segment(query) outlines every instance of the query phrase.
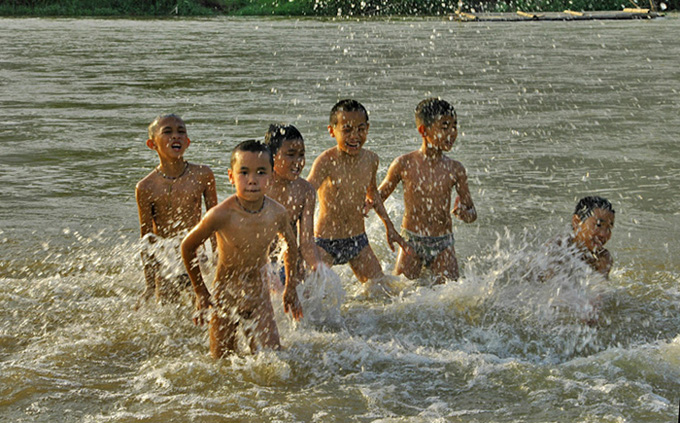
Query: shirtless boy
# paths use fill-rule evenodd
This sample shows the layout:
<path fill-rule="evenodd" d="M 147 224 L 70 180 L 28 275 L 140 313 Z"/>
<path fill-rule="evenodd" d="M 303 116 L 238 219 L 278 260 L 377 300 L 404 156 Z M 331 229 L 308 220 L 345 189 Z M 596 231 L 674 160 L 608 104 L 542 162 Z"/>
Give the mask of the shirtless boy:
<path fill-rule="evenodd" d="M 615 210 L 607 199 L 595 196 L 589 196 L 581 199 L 576 206 L 572 219 L 573 236 L 568 238 L 569 244 L 573 245 L 581 255 L 581 259 L 593 269 L 608 279 L 613 263 L 613 259 L 610 253 L 604 246 L 611 238 L 615 217 Z"/>
<path fill-rule="evenodd" d="M 410 280 L 419 277 L 423 266 L 429 267 L 435 277 L 435 283 L 443 283 L 445 279 L 458 280 L 459 272 L 455 252 L 451 215 L 467 223 L 475 222 L 477 216 L 469 190 L 465 167 L 459 162 L 448 157 L 443 153 L 450 151 L 457 137 L 457 118 L 455 110 L 448 102 L 437 98 L 430 98 L 420 102 L 415 110 L 416 127 L 422 138 L 422 145 L 419 149 L 396 158 L 391 164 L 385 177 L 379 188 L 380 197 L 384 200 L 393 192 L 399 182 L 403 182 L 403 194 L 405 209 L 402 224 L 402 236 L 415 249 L 416 254 L 408 254 L 401 250 L 396 265 L 395 274 L 404 274 Z M 455 188 L 457 194 L 451 211 L 451 192 Z"/>
<path fill-rule="evenodd" d="M 173 271 L 173 265 L 165 260 L 175 260 L 181 266 L 179 254 L 179 242 L 184 234 L 198 223 L 201 218 L 203 200 L 207 211 L 217 204 L 217 198 L 214 175 L 209 167 L 190 163 L 184 160 L 184 153 L 190 144 L 185 123 L 179 116 L 172 114 L 159 116 L 149 125 L 146 145 L 157 152 L 160 164 L 136 185 L 136 198 L 138 207 L 141 237 L 147 236 L 151 245 L 166 238 L 170 245 L 164 245 L 171 250 L 164 258 L 159 246 L 168 242 L 161 242 L 153 247 L 149 245 L 143 249 L 142 254 L 146 287 L 138 305 L 154 296 L 159 301 L 176 301 L 181 291 L 189 286 L 189 280 L 182 266 L 179 271 Z"/>
<path fill-rule="evenodd" d="M 265 267 L 269 260 L 267 255 L 270 245 L 278 235 L 282 236 L 288 247 L 284 259 L 286 271 L 286 284 L 283 295 L 284 311 L 290 311 L 294 318 L 301 319 L 302 313 L 295 288 L 298 281 L 297 267 L 298 249 L 288 212 L 281 204 L 265 196 L 271 179 L 272 167 L 272 157 L 268 148 L 258 141 L 250 140 L 239 144 L 232 153 L 229 179 L 236 189 L 236 193 L 212 208 L 182 242 L 182 256 L 196 294 L 196 314 L 193 322 L 202 325 L 205 321 L 205 313 L 211 306 L 213 310 L 209 326 L 211 356 L 218 358 L 231 351 L 237 351 L 239 326 L 245 335 L 252 353 L 261 348 L 280 348 L 280 342 L 267 283 Z M 218 262 L 211 295 L 203 281 L 197 261 L 197 248 L 216 233 L 218 252 Z"/>
<path fill-rule="evenodd" d="M 320 207 L 319 216 L 315 230 L 316 242 L 323 261 L 331 265 L 349 263 L 355 275 L 360 282 L 372 281 L 382 283 L 384 276 L 380 263 L 369 244 L 365 231 L 363 210 L 366 200 L 372 202 L 376 212 L 386 226 L 388 243 L 393 250 L 395 241 L 405 248 L 409 248 L 393 226 L 377 192 L 376 177 L 379 161 L 377 154 L 363 148 L 366 141 L 369 127 L 367 110 L 356 100 L 342 100 L 332 107 L 328 129 L 331 136 L 336 139 L 338 145 L 323 152 L 313 163 L 308 180 L 317 190 Z"/>
<path fill-rule="evenodd" d="M 305 145 L 302 135 L 294 125 L 271 124 L 265 136 L 265 143 L 269 148 L 274 158 L 273 179 L 268 192 L 268 196 L 277 201 L 285 207 L 289 214 L 291 227 L 298 236 L 298 241 L 302 258 L 313 270 L 317 269 L 321 261 L 317 252 L 313 237 L 314 223 L 314 212 L 316 201 L 316 193 L 311 184 L 300 176 L 305 164 Z M 302 276 L 302 261 L 299 260 L 298 270 Z M 280 278 L 284 283 L 284 277 Z"/>

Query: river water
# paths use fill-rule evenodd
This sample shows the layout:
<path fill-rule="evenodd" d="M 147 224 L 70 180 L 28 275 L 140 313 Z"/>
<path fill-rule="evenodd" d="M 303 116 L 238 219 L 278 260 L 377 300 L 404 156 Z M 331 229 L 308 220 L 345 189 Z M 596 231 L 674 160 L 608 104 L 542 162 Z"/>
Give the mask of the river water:
<path fill-rule="evenodd" d="M 177 19 L 173 20 L 79 19 L 0 19 L 0 141 L 0 420 L 11 422 L 349 422 L 676 422 L 680 385 L 679 195 L 680 71 L 680 26 L 676 17 L 655 20 L 528 23 L 457 23 L 442 19 L 344 20 L 252 19 Z M 269 122 L 293 122 L 305 136 L 309 166 L 316 155 L 334 144 L 326 130 L 329 109 L 339 98 L 354 97 L 366 105 L 372 122 L 367 147 L 381 155 L 380 180 L 392 159 L 419 146 L 413 120 L 414 105 L 428 96 L 442 96 L 458 109 L 460 136 L 451 154 L 466 166 L 479 218 L 474 224 L 454 223 L 462 280 L 432 288 L 424 277 L 397 298 L 363 298 L 348 267 L 335 267 L 347 295 L 332 324 L 312 320 L 295 325 L 276 309 L 285 350 L 213 361 L 208 355 L 206 329 L 192 326 L 190 307 L 152 306 L 132 310 L 143 288 L 134 185 L 158 163 L 154 152 L 144 145 L 147 124 L 159 113 L 175 112 L 185 117 L 192 142 L 185 157 L 210 166 L 216 174 L 220 201 L 232 193 L 225 175 L 231 148 L 240 140 L 262 136 Z M 591 193 L 609 197 L 616 210 L 616 225 L 609 245 L 616 262 L 609 282 L 582 270 L 538 285 L 526 273 L 549 238 L 566 233 L 576 199 Z M 392 269 L 396 256 L 386 247 L 382 225 L 373 213 L 367 220 L 369 238 L 385 268 Z M 399 189 L 386 204 L 397 225 L 402 209 Z M 598 322 L 585 325 L 583 317 L 594 298 L 600 303 Z"/>

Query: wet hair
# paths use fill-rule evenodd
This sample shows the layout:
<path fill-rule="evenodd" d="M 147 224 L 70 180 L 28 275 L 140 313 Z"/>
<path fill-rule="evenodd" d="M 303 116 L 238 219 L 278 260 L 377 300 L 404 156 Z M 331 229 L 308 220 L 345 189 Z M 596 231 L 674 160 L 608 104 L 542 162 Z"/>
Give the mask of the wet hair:
<path fill-rule="evenodd" d="M 269 148 L 272 156 L 276 155 L 281 146 L 284 141 L 300 140 L 304 141 L 302 135 L 296 127 L 292 125 L 280 124 L 270 124 L 269 128 L 265 135 L 264 142 Z"/>
<path fill-rule="evenodd" d="M 428 128 L 438 119 L 442 116 L 449 116 L 456 117 L 456 113 L 454 107 L 446 101 L 439 98 L 432 97 L 421 101 L 415 109 L 415 118 L 417 126 L 423 125 Z"/>
<path fill-rule="evenodd" d="M 160 121 L 167 118 L 173 118 L 181 121 L 184 122 L 182 118 L 178 115 L 173 113 L 169 114 L 159 115 L 152 121 L 148 127 L 148 133 L 149 139 L 153 139 L 153 137 L 158 127 Z"/>
<path fill-rule="evenodd" d="M 329 121 L 331 126 L 337 125 L 337 114 L 340 112 L 353 112 L 358 111 L 363 112 L 366 118 L 367 123 L 369 119 L 368 113 L 364 106 L 356 100 L 350 99 L 345 99 L 336 103 L 331 110 L 330 115 Z"/>
<path fill-rule="evenodd" d="M 264 153 L 269 157 L 269 162 L 273 168 L 274 165 L 273 160 L 273 156 L 268 146 L 257 140 L 251 139 L 242 142 L 237 145 L 232 151 L 230 162 L 230 167 L 233 168 L 234 163 L 236 159 L 236 152 L 242 152 Z"/>
<path fill-rule="evenodd" d="M 574 211 L 574 215 L 577 215 L 581 221 L 585 220 L 593 214 L 593 210 L 600 208 L 601 209 L 610 211 L 613 214 L 615 214 L 612 204 L 606 199 L 602 197 L 596 196 L 588 196 L 579 200 L 578 204 L 576 206 Z"/>

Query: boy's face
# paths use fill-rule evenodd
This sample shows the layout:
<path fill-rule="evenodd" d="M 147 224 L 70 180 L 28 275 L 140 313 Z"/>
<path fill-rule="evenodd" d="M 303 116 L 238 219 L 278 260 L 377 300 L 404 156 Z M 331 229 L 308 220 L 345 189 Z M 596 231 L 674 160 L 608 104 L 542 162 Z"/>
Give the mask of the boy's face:
<path fill-rule="evenodd" d="M 336 139 L 339 150 L 350 155 L 357 155 L 366 141 L 369 127 L 365 114 L 361 111 L 342 111 L 337 113 L 337 123 L 334 125 L 328 125 L 329 134 Z"/>
<path fill-rule="evenodd" d="M 576 215 L 573 216 L 572 222 L 575 233 L 574 240 L 585 246 L 589 250 L 595 252 L 602 249 L 611 237 L 614 224 L 615 215 L 611 211 L 599 208 L 593 210 L 593 214 L 583 221 Z"/>
<path fill-rule="evenodd" d="M 147 140 L 147 146 L 152 149 L 156 150 L 160 158 L 172 160 L 181 159 L 186 149 L 190 143 L 187 133 L 186 126 L 182 120 L 174 117 L 167 117 L 159 121 L 156 127 L 153 137 Z"/>
<path fill-rule="evenodd" d="M 305 147 L 302 139 L 295 140 L 289 140 L 283 141 L 279 149 L 274 157 L 274 173 L 281 178 L 292 181 L 299 177 L 305 164 Z"/>
<path fill-rule="evenodd" d="M 427 142 L 435 148 L 445 151 L 450 151 L 457 138 L 458 133 L 457 126 L 457 120 L 456 116 L 446 115 L 442 115 L 428 127 L 421 125 L 419 132 L 426 138 Z"/>
<path fill-rule="evenodd" d="M 235 186 L 237 196 L 244 201 L 256 202 L 263 198 L 270 182 L 272 170 L 269 158 L 268 153 L 258 152 L 236 151 L 233 165 L 228 172 L 230 182 Z"/>

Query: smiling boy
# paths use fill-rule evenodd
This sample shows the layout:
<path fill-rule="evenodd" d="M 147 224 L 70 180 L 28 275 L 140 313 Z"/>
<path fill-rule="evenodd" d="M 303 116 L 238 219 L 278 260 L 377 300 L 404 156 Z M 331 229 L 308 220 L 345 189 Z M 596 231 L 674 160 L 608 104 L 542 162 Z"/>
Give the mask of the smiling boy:
<path fill-rule="evenodd" d="M 217 204 L 217 198 L 214 175 L 209 167 L 189 163 L 184 158 L 184 153 L 190 144 L 185 123 L 179 116 L 172 114 L 157 116 L 149 126 L 146 145 L 157 152 L 160 164 L 137 184 L 135 193 L 138 208 L 141 238 L 148 237 L 149 244 L 145 245 L 141 254 L 143 262 L 146 288 L 137 306 L 155 295 L 158 301 L 176 301 L 183 289 L 189 286 L 188 276 L 184 272 L 179 255 L 179 244 L 181 237 L 200 221 L 203 200 L 207 211 Z"/>
<path fill-rule="evenodd" d="M 416 127 L 423 141 L 419 149 L 396 158 L 391 164 L 385 177 L 379 188 L 380 196 L 384 201 L 393 191 L 399 183 L 403 182 L 404 213 L 402 224 L 402 235 L 413 248 L 417 254 L 409 254 L 402 249 L 397 260 L 395 272 L 411 279 L 417 278 L 420 274 L 423 266 L 429 267 L 435 276 L 435 283 L 442 283 L 446 279 L 457 280 L 459 275 L 452 230 L 452 215 L 467 223 L 475 222 L 477 215 L 469 190 L 465 168 L 460 162 L 447 157 L 444 153 L 450 151 L 457 137 L 457 116 L 453 107 L 447 102 L 438 98 L 430 98 L 420 102 L 415 111 Z M 457 194 L 451 210 L 451 195 L 454 188 Z"/>
<path fill-rule="evenodd" d="M 329 134 L 336 140 L 337 145 L 323 152 L 313 163 L 308 180 L 317 190 L 320 208 L 319 215 L 315 230 L 316 241 L 323 261 L 331 265 L 348 263 L 359 281 L 363 283 L 369 281 L 384 283 L 385 279 L 381 266 L 370 245 L 365 231 L 364 210 L 366 199 L 370 201 L 386 227 L 388 244 L 394 250 L 394 242 L 405 248 L 409 248 L 394 227 L 377 192 L 376 177 L 379 161 L 378 155 L 362 147 L 366 144 L 369 127 L 368 114 L 364 106 L 355 100 L 348 99 L 338 102 L 332 109 L 330 115 Z"/>
<path fill-rule="evenodd" d="M 226 352 L 238 350 L 238 334 L 240 328 L 244 332 L 251 352 L 264 348 L 280 348 L 280 340 L 275 320 L 266 277 L 267 253 L 272 242 L 279 234 L 288 246 L 284 259 L 286 275 L 286 283 L 283 294 L 284 311 L 290 311 L 295 320 L 302 318 L 302 310 L 295 289 L 299 279 L 297 270 L 298 250 L 287 210 L 279 203 L 265 196 L 271 180 L 272 158 L 270 151 L 264 144 L 254 140 L 239 143 L 232 153 L 229 179 L 236 189 L 236 193 L 212 208 L 182 242 L 182 255 L 195 292 L 197 313 L 194 322 L 202 325 L 205 320 L 205 311 L 213 307 L 209 330 L 211 355 L 215 358 L 223 356 Z M 196 249 L 215 233 L 217 239 L 218 263 L 211 295 L 203 281 L 197 261 Z"/>
<path fill-rule="evenodd" d="M 314 223 L 314 215 L 316 200 L 316 192 L 312 185 L 306 180 L 300 177 L 305 164 L 305 145 L 302 135 L 294 125 L 271 124 L 265 135 L 265 144 L 269 147 L 274 158 L 273 179 L 267 195 L 282 204 L 288 210 L 291 226 L 298 237 L 299 246 L 302 258 L 315 271 L 321 263 L 313 237 Z M 302 260 L 298 266 L 302 275 Z M 279 274 L 284 282 L 283 275 Z"/>

